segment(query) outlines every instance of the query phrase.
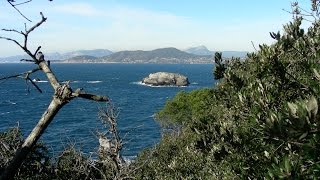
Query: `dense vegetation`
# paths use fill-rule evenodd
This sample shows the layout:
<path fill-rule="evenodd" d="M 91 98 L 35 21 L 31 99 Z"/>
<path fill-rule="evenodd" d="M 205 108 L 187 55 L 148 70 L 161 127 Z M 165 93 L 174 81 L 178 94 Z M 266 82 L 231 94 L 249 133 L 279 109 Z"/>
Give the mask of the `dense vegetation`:
<path fill-rule="evenodd" d="M 246 60 L 233 59 L 227 62 L 221 61 L 221 54 L 216 53 L 215 59 L 216 63 L 214 75 L 219 81 L 213 89 L 202 89 L 188 93 L 181 92 L 173 99 L 167 102 L 163 110 L 157 114 L 157 118 L 166 130 L 160 143 L 152 149 L 147 150 L 141 154 L 135 164 L 140 166 L 142 162 L 148 162 L 135 174 L 138 179 L 194 179 L 280 179 L 317 179 L 320 175 L 320 142 L 318 104 L 320 89 L 320 64 L 320 23 L 318 17 L 319 1 L 313 1 L 313 12 L 316 18 L 309 29 L 305 30 L 300 28 L 303 18 L 296 3 L 292 5 L 295 9 L 293 22 L 285 25 L 283 33 L 269 33 L 277 42 L 270 46 L 260 44 L 260 51 L 250 54 Z"/>
<path fill-rule="evenodd" d="M 197 90 L 192 92 L 179 92 L 174 99 L 168 101 L 163 109 L 157 114 L 157 118 L 163 127 L 163 136 L 161 142 L 156 146 L 141 153 L 133 163 L 128 166 L 113 168 L 112 164 L 105 162 L 105 158 L 94 161 L 73 149 L 64 152 L 53 161 L 48 159 L 43 145 L 38 145 L 28 159 L 19 172 L 20 178 L 31 179 L 42 178 L 79 179 L 111 178 L 162 179 L 305 179 L 317 179 L 320 175 L 320 142 L 318 105 L 320 90 L 320 38 L 319 1 L 313 0 L 311 16 L 305 16 L 301 14 L 297 3 L 293 4 L 293 21 L 286 25 L 282 33 L 269 33 L 277 41 L 272 45 L 260 45 L 260 50 L 254 53 L 248 54 L 248 58 L 244 61 L 234 58 L 228 61 L 221 60 L 221 54 L 216 53 L 215 58 L 216 65 L 213 73 L 218 82 L 214 88 Z M 0 164 L 2 169 L 12 155 L 11 151 L 22 142 L 17 129 L 13 129 L 0 135 L 1 155 Z M 308 29 L 302 29 L 301 25 L 308 17 L 313 18 Z"/>

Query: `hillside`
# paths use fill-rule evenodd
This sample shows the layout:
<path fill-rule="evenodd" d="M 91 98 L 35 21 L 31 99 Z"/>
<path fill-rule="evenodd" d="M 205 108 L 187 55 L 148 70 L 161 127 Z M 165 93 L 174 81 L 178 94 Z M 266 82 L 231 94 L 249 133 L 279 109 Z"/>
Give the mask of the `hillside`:
<path fill-rule="evenodd" d="M 149 51 L 138 50 L 132 51 L 121 51 L 113 53 L 112 51 L 105 49 L 81 50 L 63 53 L 45 53 L 45 59 L 48 60 L 65 63 L 127 63 L 165 63 L 174 64 L 172 63 L 181 64 L 209 64 L 213 62 L 212 56 L 216 51 L 210 51 L 204 46 L 199 46 L 197 47 L 190 48 L 184 51 L 174 48 L 162 48 Z M 20 62 L 21 59 L 28 59 L 28 55 L 20 55 L 16 56 L 12 56 L 8 57 L 0 58 L 0 63 L 15 63 Z M 248 52 L 242 51 L 222 51 L 222 57 L 227 58 L 236 57 L 245 58 Z"/>
<path fill-rule="evenodd" d="M 213 51 L 209 50 L 207 47 L 202 45 L 203 46 L 192 47 L 185 50 L 183 51 L 193 54 L 198 55 L 202 55 L 211 56 L 215 54 L 215 52 L 218 52 L 218 51 Z M 244 58 L 246 57 L 248 52 L 246 51 L 219 51 L 219 52 L 222 52 L 222 57 L 225 58 L 230 58 L 235 57 Z"/>
<path fill-rule="evenodd" d="M 61 55 L 64 56 L 60 59 L 68 59 L 73 57 L 82 56 L 86 56 L 84 55 L 89 56 L 100 57 L 107 56 L 113 53 L 113 52 L 107 49 L 95 49 L 91 50 L 81 50 L 70 52 L 68 52 Z"/>
<path fill-rule="evenodd" d="M 95 62 L 95 61 L 97 58 L 98 57 L 87 55 L 81 55 L 73 57 L 72 57 L 63 61 L 65 63 L 90 63 Z"/>
<path fill-rule="evenodd" d="M 183 51 L 190 53 L 190 54 L 201 55 L 213 55 L 213 52 L 208 49 L 206 48 L 208 47 L 201 45 L 203 46 L 192 47 L 185 50 Z"/>
<path fill-rule="evenodd" d="M 212 63 L 212 57 L 210 56 L 201 56 L 188 53 L 182 51 L 175 48 L 160 48 L 162 49 L 157 49 L 150 51 L 140 51 L 142 50 L 134 51 L 123 51 L 117 52 L 105 57 L 99 58 L 103 62 L 107 62 L 128 63 L 179 63 L 183 64 L 200 63 Z"/>

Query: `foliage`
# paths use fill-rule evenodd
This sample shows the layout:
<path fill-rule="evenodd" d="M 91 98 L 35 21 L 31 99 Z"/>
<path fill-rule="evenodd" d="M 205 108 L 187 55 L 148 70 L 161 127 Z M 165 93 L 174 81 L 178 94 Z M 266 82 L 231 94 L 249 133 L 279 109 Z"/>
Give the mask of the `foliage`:
<path fill-rule="evenodd" d="M 43 143 L 38 143 L 31 151 L 27 158 L 21 166 L 15 178 L 22 179 L 48 179 L 53 174 L 51 166 L 50 158 L 48 156 L 48 151 L 46 147 L 45 147 Z M 18 149 L 18 147 L 22 145 L 23 139 L 20 129 L 17 127 L 9 129 L 5 132 L 0 132 L 0 172 L 2 172 L 12 158 L 15 153 Z"/>
<path fill-rule="evenodd" d="M 320 90 L 319 60 L 320 56 L 320 40 L 319 1 L 312 1 L 312 11 L 310 16 L 315 19 L 307 30 L 302 29 L 301 25 L 305 19 L 297 3 L 293 3 L 293 21 L 284 26 L 283 33 L 269 33 L 276 41 L 272 46 L 261 45 L 258 52 L 249 54 L 245 61 L 234 59 L 223 63 L 218 52 L 215 57 L 216 65 L 214 72 L 215 78 L 220 80 L 213 89 L 201 89 L 189 93 L 183 92 L 178 93 L 176 97 L 168 101 L 163 109 L 155 116 L 165 128 L 180 127 L 177 131 L 167 131 L 159 144 L 155 148 L 144 151 L 138 158 L 134 165 L 143 166 L 135 176 L 139 179 L 243 179 L 317 179 L 320 175 L 320 142 L 318 105 Z"/>
<path fill-rule="evenodd" d="M 226 64 L 223 63 L 222 60 L 223 62 L 222 57 L 222 53 L 216 52 L 214 57 L 215 63 L 215 67 L 214 71 L 213 75 L 214 73 L 214 78 L 218 80 L 219 79 L 223 78 L 224 73 L 226 69 Z"/>
<path fill-rule="evenodd" d="M 97 173 L 97 168 L 95 167 L 95 163 L 92 159 L 92 158 L 88 157 L 78 150 L 73 146 L 69 146 L 58 156 L 55 169 L 56 175 L 58 179 L 96 179 L 95 176 L 100 173 L 98 171 Z"/>

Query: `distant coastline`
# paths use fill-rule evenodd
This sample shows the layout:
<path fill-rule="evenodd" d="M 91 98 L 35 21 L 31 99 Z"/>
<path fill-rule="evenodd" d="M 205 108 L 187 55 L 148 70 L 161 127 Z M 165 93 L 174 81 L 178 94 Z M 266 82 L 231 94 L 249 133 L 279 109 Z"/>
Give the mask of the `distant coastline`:
<path fill-rule="evenodd" d="M 198 47 L 190 48 L 183 51 L 172 47 L 166 48 L 162 48 L 149 51 L 135 50 L 137 51 L 125 51 L 113 52 L 109 50 L 105 49 L 87 50 L 82 50 L 70 52 L 62 54 L 58 53 L 51 53 L 45 54 L 45 59 L 50 61 L 54 63 L 105 63 L 146 64 L 210 64 L 214 63 L 213 57 L 214 51 L 210 51 L 204 46 L 200 46 Z M 245 58 L 248 52 L 244 51 L 222 51 L 223 58 L 229 58 L 234 57 Z M 20 59 L 28 59 L 28 55 L 22 55 L 18 56 L 15 56 L 0 58 L 0 63 L 20 63 Z"/>

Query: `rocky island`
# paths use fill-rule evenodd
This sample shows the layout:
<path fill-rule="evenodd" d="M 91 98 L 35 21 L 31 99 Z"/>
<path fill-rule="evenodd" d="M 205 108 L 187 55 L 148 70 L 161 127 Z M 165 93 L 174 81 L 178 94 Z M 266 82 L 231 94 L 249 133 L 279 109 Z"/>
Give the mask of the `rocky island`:
<path fill-rule="evenodd" d="M 142 80 L 142 83 L 149 85 L 156 86 L 186 86 L 190 84 L 187 77 L 177 73 L 163 72 L 155 72 L 157 73 L 152 73 L 147 77 Z"/>

